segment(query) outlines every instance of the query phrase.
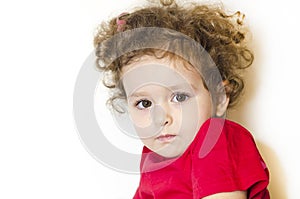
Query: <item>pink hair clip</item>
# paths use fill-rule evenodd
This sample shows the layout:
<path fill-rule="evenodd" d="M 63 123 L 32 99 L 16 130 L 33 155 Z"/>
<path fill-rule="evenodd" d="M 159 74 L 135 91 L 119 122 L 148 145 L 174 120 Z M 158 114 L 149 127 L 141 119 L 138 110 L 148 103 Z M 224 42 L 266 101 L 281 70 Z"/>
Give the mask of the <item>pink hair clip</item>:
<path fill-rule="evenodd" d="M 126 25 L 126 20 L 124 19 L 120 19 L 123 17 L 129 15 L 129 13 L 125 12 L 123 13 L 122 13 L 118 16 L 116 20 L 117 26 L 117 31 L 122 31 L 124 27 L 125 23 Z"/>

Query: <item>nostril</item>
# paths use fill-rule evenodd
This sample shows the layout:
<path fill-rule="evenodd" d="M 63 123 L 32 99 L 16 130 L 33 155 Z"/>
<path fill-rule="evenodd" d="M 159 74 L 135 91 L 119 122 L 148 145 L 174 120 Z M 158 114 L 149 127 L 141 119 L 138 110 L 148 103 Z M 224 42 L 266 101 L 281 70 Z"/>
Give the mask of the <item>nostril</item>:
<path fill-rule="evenodd" d="M 169 125 L 171 125 L 172 121 L 172 119 L 170 115 L 166 114 L 165 117 L 165 122 L 163 124 L 164 126 Z"/>

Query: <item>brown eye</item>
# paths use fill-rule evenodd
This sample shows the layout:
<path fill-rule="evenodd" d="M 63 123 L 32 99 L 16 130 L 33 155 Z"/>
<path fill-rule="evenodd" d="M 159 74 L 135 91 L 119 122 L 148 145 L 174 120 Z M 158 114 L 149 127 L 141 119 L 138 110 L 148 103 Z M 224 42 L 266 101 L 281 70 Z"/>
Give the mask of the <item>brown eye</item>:
<path fill-rule="evenodd" d="M 149 108 L 152 104 L 152 102 L 148 100 L 141 100 L 137 102 L 136 107 L 139 109 L 144 109 Z"/>

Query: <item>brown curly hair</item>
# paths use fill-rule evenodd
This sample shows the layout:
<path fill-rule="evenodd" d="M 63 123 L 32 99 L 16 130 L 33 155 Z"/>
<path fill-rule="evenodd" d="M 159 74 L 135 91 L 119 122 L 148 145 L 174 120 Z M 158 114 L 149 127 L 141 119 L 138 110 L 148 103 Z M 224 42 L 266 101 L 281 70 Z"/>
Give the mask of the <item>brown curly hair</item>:
<path fill-rule="evenodd" d="M 182 34 L 199 44 L 209 55 L 213 61 L 221 77 L 212 86 L 209 79 L 214 79 L 215 73 L 202 69 L 200 73 L 207 73 L 204 75 L 205 83 L 207 88 L 215 87 L 222 82 L 228 82 L 225 86 L 225 91 L 229 99 L 229 107 L 232 107 L 237 101 L 244 87 L 244 82 L 240 75 L 240 71 L 250 66 L 253 61 L 253 54 L 247 46 L 246 37 L 247 30 L 243 25 L 244 15 L 239 12 L 230 15 L 225 13 L 224 9 L 219 5 L 212 5 L 195 3 L 180 5 L 172 0 L 160 0 L 160 4 L 154 5 L 150 5 L 112 19 L 107 23 L 102 23 L 99 28 L 94 38 L 95 52 L 97 57 L 96 66 L 105 73 L 104 84 L 109 88 L 114 88 L 119 92 L 114 92 L 109 101 L 111 102 L 116 99 L 121 98 L 126 98 L 120 79 L 122 67 L 132 62 L 136 61 L 144 55 L 151 55 L 160 58 L 168 56 L 175 57 L 180 53 L 175 52 L 171 49 L 180 49 L 194 59 L 200 54 L 195 49 L 176 41 L 182 41 Z M 129 36 L 126 32 L 147 27 L 165 28 L 163 32 L 156 32 L 149 29 L 137 35 Z M 111 40 L 115 35 L 121 35 L 121 39 Z M 171 30 L 175 31 L 181 34 L 180 38 L 174 34 Z M 152 41 L 153 35 L 159 39 Z M 118 19 L 126 23 L 117 23 Z M 191 65 L 197 67 L 194 61 Z M 203 60 L 200 60 L 203 66 Z M 148 48 L 143 47 L 148 45 Z"/>

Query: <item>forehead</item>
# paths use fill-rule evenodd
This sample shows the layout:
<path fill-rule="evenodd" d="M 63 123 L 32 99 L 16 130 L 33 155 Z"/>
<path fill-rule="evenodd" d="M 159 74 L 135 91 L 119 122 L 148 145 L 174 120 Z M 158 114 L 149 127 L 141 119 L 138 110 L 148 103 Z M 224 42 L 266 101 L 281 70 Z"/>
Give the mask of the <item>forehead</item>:
<path fill-rule="evenodd" d="M 170 70 L 169 69 L 170 74 L 173 72 L 180 74 L 184 77 L 188 78 L 197 77 L 201 77 L 201 75 L 198 69 L 197 69 L 186 61 L 178 57 L 174 57 L 170 58 L 170 57 L 157 58 L 153 56 L 146 55 L 141 57 L 138 60 L 131 63 L 122 67 L 121 72 L 121 77 L 124 77 L 125 74 L 140 67 L 146 68 L 147 65 L 159 65 L 164 67 L 168 67 Z M 160 70 L 157 68 L 159 71 L 156 72 L 156 75 L 158 72 L 162 72 L 162 70 L 164 69 Z M 169 73 L 165 73 L 164 75 L 169 75 Z M 143 70 L 140 70 L 141 73 L 143 73 Z"/>
<path fill-rule="evenodd" d="M 127 95 L 141 87 L 151 84 L 159 85 L 170 88 L 175 85 L 188 85 L 191 87 L 202 84 L 202 79 L 200 73 L 192 66 L 188 63 L 181 59 L 171 59 L 167 57 L 163 58 L 158 58 L 151 56 L 143 56 L 137 61 L 123 67 L 121 73 L 121 80 L 126 91 Z"/>

